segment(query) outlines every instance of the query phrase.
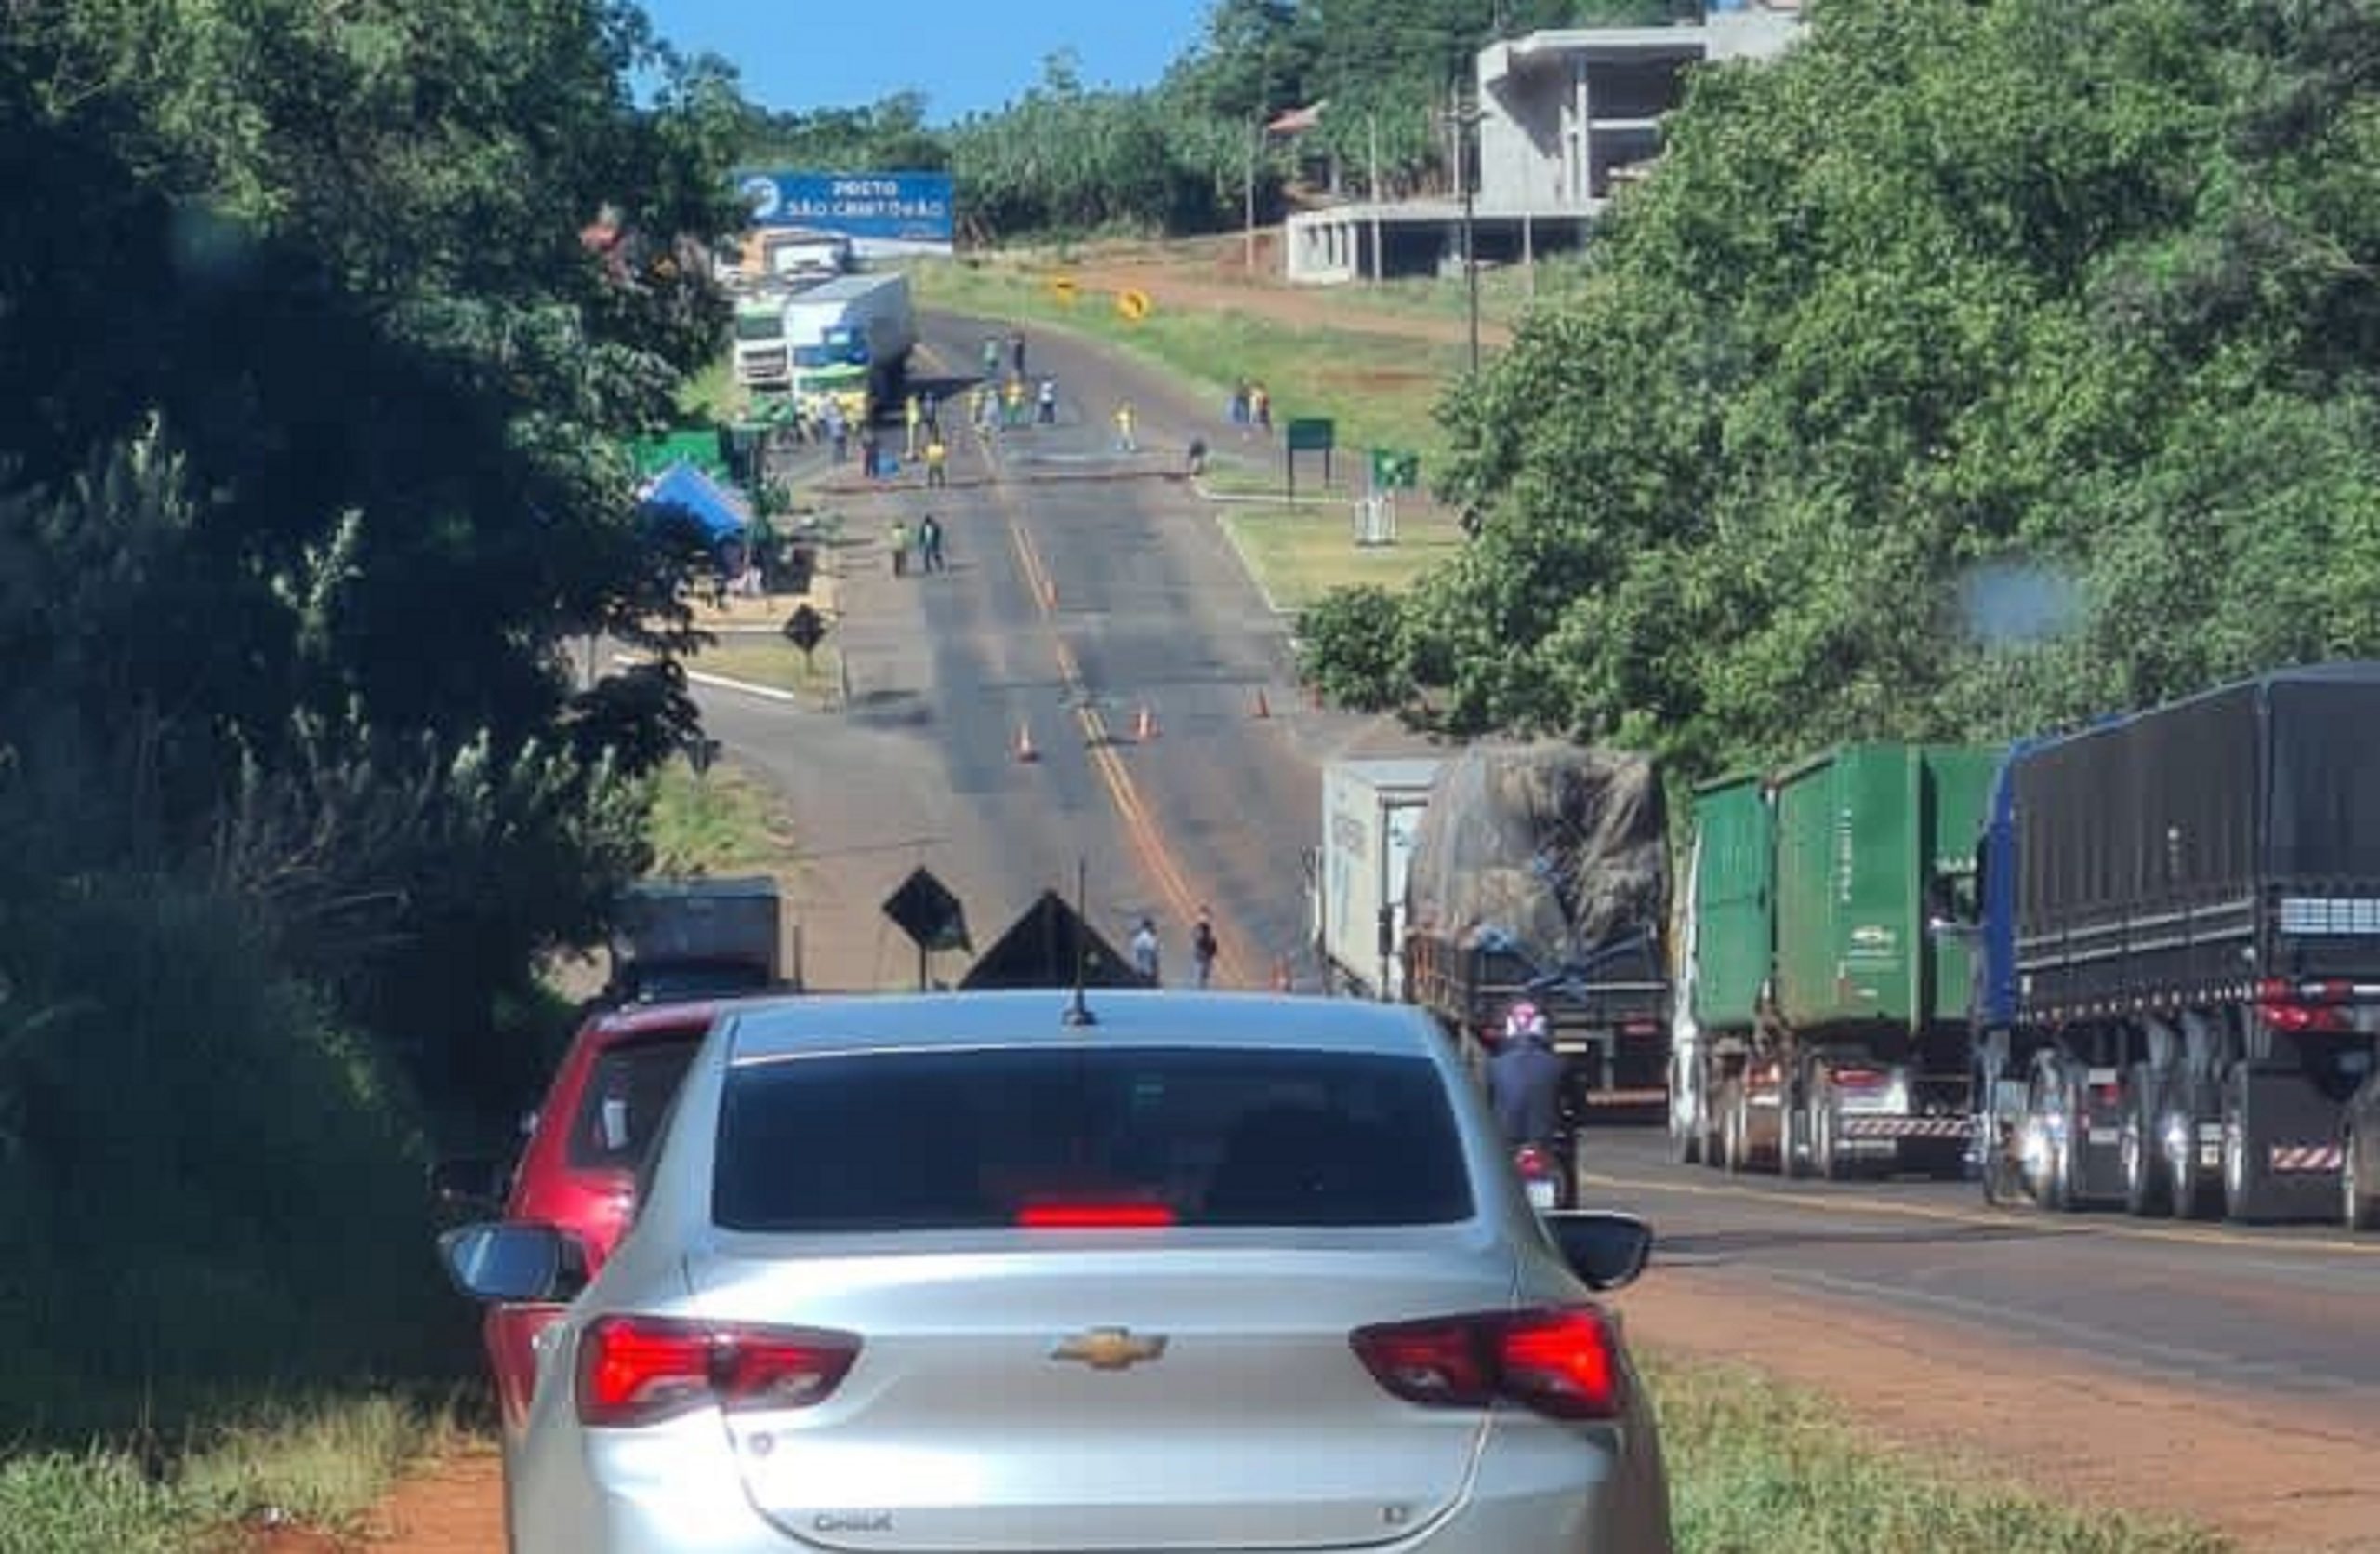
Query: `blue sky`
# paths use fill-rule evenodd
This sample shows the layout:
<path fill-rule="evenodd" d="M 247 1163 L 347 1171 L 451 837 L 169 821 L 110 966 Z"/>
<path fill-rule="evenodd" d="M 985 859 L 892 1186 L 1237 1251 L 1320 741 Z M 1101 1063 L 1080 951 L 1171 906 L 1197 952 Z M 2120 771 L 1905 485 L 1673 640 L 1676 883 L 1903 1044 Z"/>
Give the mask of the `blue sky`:
<path fill-rule="evenodd" d="M 1210 0 L 642 0 L 657 31 L 684 52 L 715 51 L 739 66 L 747 97 L 774 109 L 793 110 L 866 104 L 894 90 L 915 88 L 927 94 L 931 120 L 944 123 L 974 110 L 997 108 L 1038 81 L 1044 57 L 1064 46 L 1076 50 L 1086 85 L 1130 86 L 1150 84 L 1200 31 Z"/>

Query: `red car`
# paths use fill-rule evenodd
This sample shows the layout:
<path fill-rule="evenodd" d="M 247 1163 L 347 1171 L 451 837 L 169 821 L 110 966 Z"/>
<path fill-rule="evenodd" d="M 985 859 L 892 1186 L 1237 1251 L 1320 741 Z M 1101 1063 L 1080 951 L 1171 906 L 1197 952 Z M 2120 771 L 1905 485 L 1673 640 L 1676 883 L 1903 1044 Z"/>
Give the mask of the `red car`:
<path fill-rule="evenodd" d="M 591 1278 L 628 1229 L 637 1169 L 721 1003 L 704 1002 L 635 1006 L 599 1013 L 580 1027 L 536 1114 L 502 1211 L 504 1219 L 548 1224 L 571 1231 L 584 1245 Z M 559 1305 L 492 1306 L 484 1321 L 483 1333 L 507 1435 L 516 1434 L 525 1422 L 536 1374 L 534 1341 L 564 1309 Z"/>

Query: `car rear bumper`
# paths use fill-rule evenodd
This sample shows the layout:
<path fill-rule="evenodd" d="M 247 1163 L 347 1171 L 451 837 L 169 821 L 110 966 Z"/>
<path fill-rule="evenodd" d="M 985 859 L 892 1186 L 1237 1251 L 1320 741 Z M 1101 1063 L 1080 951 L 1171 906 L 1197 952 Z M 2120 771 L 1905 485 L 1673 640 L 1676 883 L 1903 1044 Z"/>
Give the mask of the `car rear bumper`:
<path fill-rule="evenodd" d="M 890 1530 L 862 1534 L 828 1529 L 813 1539 L 764 1516 L 750 1502 L 715 1416 L 703 1415 L 652 1430 L 588 1435 L 575 1443 L 585 1448 L 549 1454 L 543 1465 L 524 1462 L 515 1504 L 520 1554 L 786 1554 L 807 1550 L 856 1554 L 906 1554 L 895 1512 Z M 1535 1425 L 1490 1441 L 1461 1500 L 1404 1534 L 1364 1546 L 1369 1554 L 1670 1554 L 1666 1495 L 1659 1465 L 1625 1449 L 1627 1431 L 1608 1427 L 1560 1428 Z M 1382 1504 L 1383 1531 L 1397 1508 Z M 1232 1554 L 1214 1547 L 1200 1554 Z"/>

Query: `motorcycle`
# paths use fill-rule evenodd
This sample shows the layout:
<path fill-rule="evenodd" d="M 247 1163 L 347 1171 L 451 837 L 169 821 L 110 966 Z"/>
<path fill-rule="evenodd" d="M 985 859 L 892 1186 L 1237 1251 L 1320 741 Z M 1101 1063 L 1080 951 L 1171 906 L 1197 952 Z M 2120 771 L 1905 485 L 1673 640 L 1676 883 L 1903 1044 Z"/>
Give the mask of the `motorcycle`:
<path fill-rule="evenodd" d="M 1574 1175 L 1567 1149 L 1557 1141 L 1523 1144 L 1514 1153 L 1514 1164 L 1533 1207 L 1540 1213 L 1562 1211 L 1574 1207 Z"/>

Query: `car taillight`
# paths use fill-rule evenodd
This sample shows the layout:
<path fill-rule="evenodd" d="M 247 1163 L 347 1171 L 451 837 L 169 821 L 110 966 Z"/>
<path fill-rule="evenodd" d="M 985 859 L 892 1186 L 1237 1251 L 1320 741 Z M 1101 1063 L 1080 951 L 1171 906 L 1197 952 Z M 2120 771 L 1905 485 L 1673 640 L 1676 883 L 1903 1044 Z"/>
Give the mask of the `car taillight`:
<path fill-rule="evenodd" d="M 1867 1069 L 1836 1069 L 1830 1071 L 1829 1076 L 1833 1085 L 1839 1089 L 1868 1090 L 1884 1088 L 1890 1082 L 1885 1072 Z"/>
<path fill-rule="evenodd" d="M 1483 1408 L 1501 1400 L 1551 1417 L 1576 1420 L 1613 1418 L 1621 1407 L 1621 1375 L 1616 1344 L 1605 1318 L 1590 1308 L 1559 1308 L 1469 1315 L 1360 1328 L 1350 1336 L 1353 1349 L 1383 1388 L 1396 1397 L 1425 1406 Z"/>
<path fill-rule="evenodd" d="M 576 1403 L 580 1421 L 593 1427 L 641 1427 L 714 1403 L 728 1412 L 785 1410 L 813 1405 L 832 1393 L 856 1359 L 862 1341 L 843 1333 L 633 1316 L 605 1316 L 589 1324 L 579 1336 Z"/>
<path fill-rule="evenodd" d="M 1514 1162 L 1516 1171 L 1524 1180 L 1544 1180 L 1552 1178 L 1557 1174 L 1554 1162 L 1546 1150 L 1533 1145 L 1520 1147 L 1515 1152 Z"/>

